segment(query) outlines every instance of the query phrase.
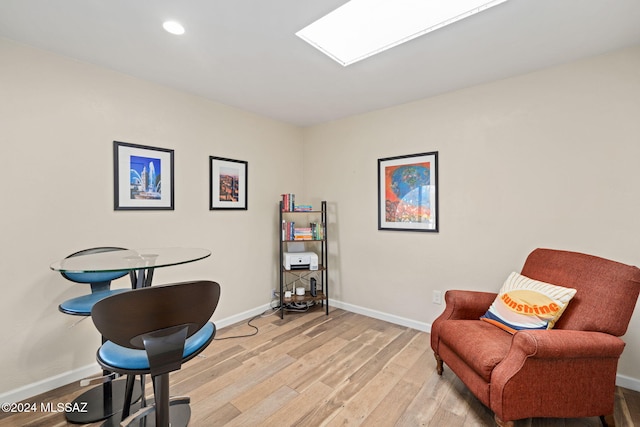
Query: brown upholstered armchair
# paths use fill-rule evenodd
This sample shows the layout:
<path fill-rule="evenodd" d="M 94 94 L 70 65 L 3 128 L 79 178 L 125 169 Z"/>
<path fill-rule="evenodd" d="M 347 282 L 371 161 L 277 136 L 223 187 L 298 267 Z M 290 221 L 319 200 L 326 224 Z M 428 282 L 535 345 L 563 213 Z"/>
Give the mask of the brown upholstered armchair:
<path fill-rule="evenodd" d="M 494 412 L 498 426 L 513 426 L 515 420 L 534 417 L 570 418 L 600 416 L 604 425 L 614 425 L 614 399 L 617 364 L 625 344 L 620 338 L 626 331 L 640 291 L 640 268 L 585 254 L 547 249 L 536 249 L 528 257 L 520 274 L 533 279 L 578 290 L 553 329 L 537 330 L 519 330 L 513 335 L 489 323 L 480 320 L 498 294 L 482 292 L 451 290 L 445 293 L 446 309 L 433 323 L 431 331 L 431 343 L 437 363 L 438 374 L 442 375 L 443 362 L 456 374 L 479 400 Z"/>

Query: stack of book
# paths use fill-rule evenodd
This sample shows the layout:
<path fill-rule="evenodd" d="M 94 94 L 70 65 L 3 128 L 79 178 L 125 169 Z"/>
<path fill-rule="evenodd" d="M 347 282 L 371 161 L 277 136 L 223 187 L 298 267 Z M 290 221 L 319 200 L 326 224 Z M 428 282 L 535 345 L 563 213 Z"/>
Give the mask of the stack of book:
<path fill-rule="evenodd" d="M 309 227 L 296 227 L 295 222 L 283 220 L 282 223 L 282 241 L 305 240 L 323 240 L 324 236 L 324 228 L 322 224 L 316 222 L 310 223 Z"/>
<path fill-rule="evenodd" d="M 312 240 L 323 240 L 324 238 L 324 228 L 322 224 L 315 222 L 311 222 L 310 225 Z"/>
<path fill-rule="evenodd" d="M 294 238 L 294 227 L 295 223 L 293 222 L 283 220 L 282 223 L 282 240 L 285 241 L 293 240 Z"/>
<path fill-rule="evenodd" d="M 311 240 L 313 239 L 311 227 L 297 227 L 299 228 L 294 228 L 294 233 L 293 240 Z"/>
<path fill-rule="evenodd" d="M 295 203 L 295 194 L 290 193 L 286 193 L 281 195 L 282 199 L 283 212 L 307 212 L 312 211 L 312 205 L 305 204 L 297 205 Z"/>
<path fill-rule="evenodd" d="M 285 194 L 282 194 L 282 201 L 283 211 L 286 212 L 290 212 L 294 211 L 295 203 L 295 194 L 289 193 Z"/>

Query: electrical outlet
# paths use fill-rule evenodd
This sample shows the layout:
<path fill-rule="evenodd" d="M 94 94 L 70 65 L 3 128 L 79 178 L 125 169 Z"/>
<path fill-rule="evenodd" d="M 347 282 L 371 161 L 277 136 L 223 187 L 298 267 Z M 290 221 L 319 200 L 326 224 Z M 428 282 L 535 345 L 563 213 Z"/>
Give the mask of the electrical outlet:
<path fill-rule="evenodd" d="M 442 304 L 442 292 L 439 290 L 434 290 L 432 296 L 432 302 L 435 304 Z"/>
<path fill-rule="evenodd" d="M 275 288 L 271 290 L 271 298 L 273 299 L 277 298 L 276 290 Z"/>

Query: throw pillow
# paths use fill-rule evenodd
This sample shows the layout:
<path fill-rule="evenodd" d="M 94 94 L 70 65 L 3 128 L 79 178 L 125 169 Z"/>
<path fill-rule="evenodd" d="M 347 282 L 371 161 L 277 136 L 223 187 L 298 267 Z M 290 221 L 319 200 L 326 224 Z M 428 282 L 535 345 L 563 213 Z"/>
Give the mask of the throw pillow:
<path fill-rule="evenodd" d="M 534 280 L 514 272 L 508 277 L 488 311 L 482 316 L 481 320 L 491 323 L 513 334 L 518 330 L 527 329 L 551 329 L 560 317 L 568 304 L 575 294 L 577 290 Z"/>

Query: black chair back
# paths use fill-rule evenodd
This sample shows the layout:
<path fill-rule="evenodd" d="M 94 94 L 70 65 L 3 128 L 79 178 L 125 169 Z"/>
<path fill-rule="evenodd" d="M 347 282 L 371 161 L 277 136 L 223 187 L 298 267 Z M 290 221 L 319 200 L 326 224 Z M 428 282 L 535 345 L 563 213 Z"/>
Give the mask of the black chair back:
<path fill-rule="evenodd" d="M 161 285 L 138 289 L 108 297 L 95 304 L 92 311 L 92 318 L 97 328 L 106 339 L 124 347 L 139 349 L 145 349 L 142 336 L 151 333 L 185 325 L 187 326 L 187 338 L 194 334 L 208 322 L 216 309 L 220 296 L 220 287 L 218 283 L 210 281 L 193 281 L 165 285 Z"/>

